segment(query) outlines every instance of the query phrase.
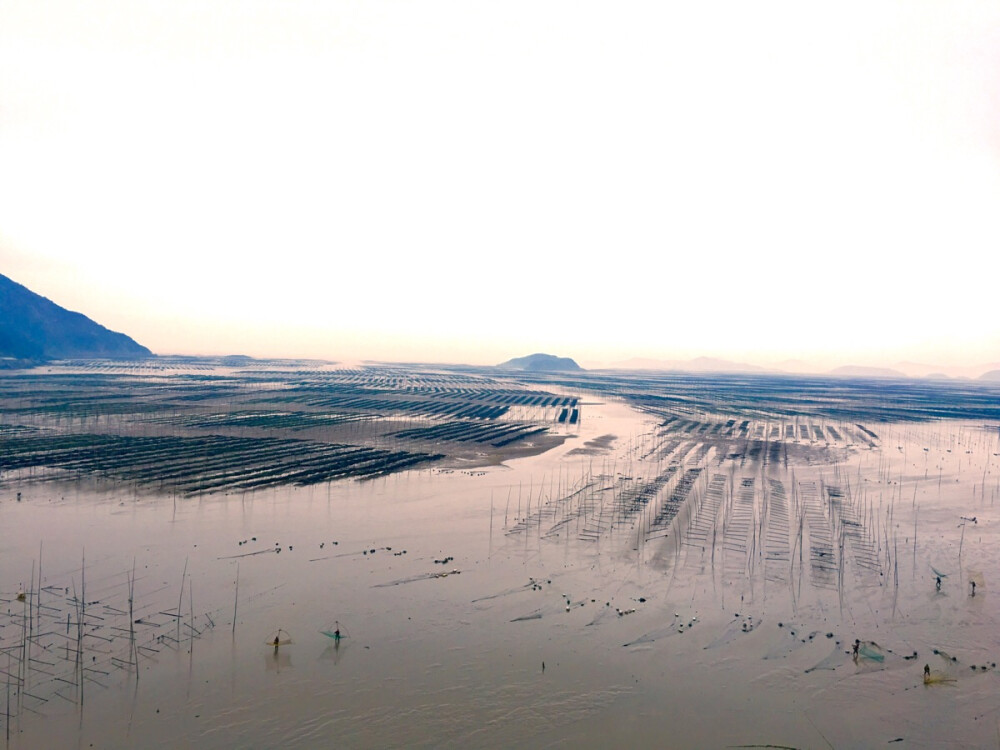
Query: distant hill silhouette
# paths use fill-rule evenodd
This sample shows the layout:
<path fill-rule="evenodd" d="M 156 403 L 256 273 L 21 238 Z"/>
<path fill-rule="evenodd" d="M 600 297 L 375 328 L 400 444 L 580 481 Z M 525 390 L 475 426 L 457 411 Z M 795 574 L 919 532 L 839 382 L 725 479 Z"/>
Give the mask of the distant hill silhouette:
<path fill-rule="evenodd" d="M 853 365 L 846 365 L 830 370 L 828 374 L 836 376 L 848 377 L 871 378 L 907 378 L 906 374 L 897 370 L 889 368 L 861 366 Z"/>
<path fill-rule="evenodd" d="M 563 371 L 579 371 L 583 369 L 572 359 L 541 353 L 536 353 L 523 357 L 515 358 L 501 364 L 497 367 L 508 369 L 514 369 L 532 372 Z"/>
<path fill-rule="evenodd" d="M 108 330 L 82 314 L 67 310 L 0 274 L 0 357 L 33 361 L 72 358 L 131 358 L 152 356 L 152 352 L 126 335 Z"/>
<path fill-rule="evenodd" d="M 701 356 L 696 358 L 687 360 L 669 360 L 642 358 L 634 358 L 627 360 L 615 362 L 610 365 L 610 369 L 639 370 L 649 370 L 693 372 L 743 373 L 766 372 L 765 368 L 751 364 L 710 357 Z"/>
<path fill-rule="evenodd" d="M 978 377 L 980 380 L 994 382 L 1000 382 L 1000 370 L 993 370 L 984 373 Z"/>

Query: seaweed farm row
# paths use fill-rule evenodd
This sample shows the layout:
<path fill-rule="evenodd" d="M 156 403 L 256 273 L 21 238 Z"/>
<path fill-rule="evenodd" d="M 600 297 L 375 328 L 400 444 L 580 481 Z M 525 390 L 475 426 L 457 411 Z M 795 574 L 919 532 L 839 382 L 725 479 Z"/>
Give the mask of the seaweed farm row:
<path fill-rule="evenodd" d="M 841 423 L 836 426 L 802 418 L 796 418 L 786 421 L 747 419 L 740 421 L 733 419 L 724 420 L 688 419 L 675 416 L 666 416 L 660 427 L 668 428 L 671 433 L 694 437 L 724 437 L 776 441 L 780 440 L 803 441 L 819 441 L 829 443 L 850 443 L 867 444 L 878 439 L 878 434 L 860 424 L 848 425 Z"/>
<path fill-rule="evenodd" d="M 214 430 L 224 428 L 299 431 L 347 424 L 366 419 L 364 415 L 298 412 L 261 411 L 246 410 L 224 413 L 166 416 L 149 418 L 149 423 L 180 426 L 191 429 Z"/>
<path fill-rule="evenodd" d="M 522 373 L 518 378 L 523 382 L 569 389 L 575 392 L 591 392 L 622 399 L 650 413 L 671 416 L 721 413 L 751 417 L 766 415 L 793 416 L 815 416 L 842 422 L 897 422 L 948 419 L 1000 420 L 1000 385 L 986 381 L 961 381 L 754 374 L 596 371 L 570 374 Z M 454 368 L 462 373 L 471 369 Z"/>
<path fill-rule="evenodd" d="M 531 532 L 547 539 L 567 535 L 599 546 L 617 536 L 632 545 L 671 537 L 678 571 L 696 573 L 711 570 L 721 583 L 739 592 L 759 581 L 787 585 L 802 579 L 816 589 L 839 590 L 848 574 L 858 585 L 881 586 L 894 561 L 887 517 L 872 498 L 852 487 L 849 479 L 834 472 L 830 481 L 801 480 L 787 488 L 785 480 L 743 474 L 736 470 L 718 471 L 704 464 L 670 464 L 648 479 L 603 471 L 586 477 L 579 485 L 552 492 L 541 486 L 536 494 L 509 500 L 504 509 L 505 517 L 514 516 L 505 533 L 511 537 Z"/>
<path fill-rule="evenodd" d="M 0 399 L 4 414 L 24 419 L 87 419 L 145 413 L 173 415 L 200 405 L 224 405 L 226 411 L 269 404 L 299 405 L 300 410 L 348 412 L 370 416 L 499 420 L 516 408 L 518 417 L 536 421 L 557 421 L 565 410 L 578 410 L 578 398 L 518 387 L 488 376 L 465 376 L 383 367 L 374 367 L 343 371 L 336 369 L 316 372 L 262 370 L 251 368 L 172 373 L 169 369 L 157 376 L 141 376 L 91 369 L 81 372 L 49 368 L 45 371 L 15 371 L 0 378 Z"/>
<path fill-rule="evenodd" d="M 258 397 L 257 401 L 267 403 L 291 403 L 302 404 L 317 408 L 385 415 L 397 413 L 410 413 L 424 416 L 491 420 L 500 418 L 508 412 L 509 407 L 505 405 L 489 405 L 461 400 L 386 398 L 362 397 L 340 394 L 329 394 L 315 395 L 296 393 Z"/>
<path fill-rule="evenodd" d="M 239 358 L 181 359 L 176 362 L 122 364 L 72 362 L 39 370 L 11 371 L 0 376 L 0 481 L 90 476 L 182 493 L 259 489 L 282 484 L 309 484 L 349 477 L 366 478 L 430 465 L 453 456 L 469 461 L 497 460 L 500 452 L 542 451 L 579 425 L 581 414 L 578 398 L 534 389 L 488 375 L 455 374 L 414 367 L 377 366 L 350 368 L 316 367 L 316 363 L 260 362 Z"/>
<path fill-rule="evenodd" d="M 0 463 L 0 472 L 15 479 L 49 479 L 92 476 L 187 494 L 193 494 L 227 490 L 252 490 L 287 484 L 308 485 L 349 477 L 368 478 L 403 470 L 440 459 L 440 455 L 277 438 L 242 438 L 213 435 L 202 437 L 143 437 L 86 434 L 46 435 L 5 438 Z"/>
<path fill-rule="evenodd" d="M 393 434 L 393 437 L 422 441 L 440 441 L 478 443 L 488 443 L 494 447 L 502 447 L 521 440 L 548 432 L 547 428 L 513 423 L 498 423 L 483 424 L 475 422 L 449 422 L 429 427 L 404 430 Z"/>
<path fill-rule="evenodd" d="M 693 501 L 691 519 L 681 533 L 683 549 L 682 565 L 698 572 L 708 567 L 721 572 L 722 582 L 739 590 L 760 575 L 772 583 L 790 583 L 796 575 L 805 574 L 810 584 L 818 588 L 839 589 L 846 571 L 862 585 L 881 586 L 884 572 L 893 562 L 885 520 L 870 500 L 849 486 L 808 480 L 796 482 L 790 489 L 780 479 L 713 473 Z"/>

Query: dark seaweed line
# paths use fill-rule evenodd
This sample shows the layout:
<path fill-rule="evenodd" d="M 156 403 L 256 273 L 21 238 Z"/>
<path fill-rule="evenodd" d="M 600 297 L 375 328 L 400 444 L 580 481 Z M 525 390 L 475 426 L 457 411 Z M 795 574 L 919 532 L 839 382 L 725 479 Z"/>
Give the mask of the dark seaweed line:
<path fill-rule="evenodd" d="M 26 438 L 22 446 L 17 439 L 4 439 L 1 469 L 5 471 L 34 468 L 48 468 L 131 481 L 141 485 L 167 486 L 182 492 L 201 493 L 229 488 L 249 489 L 286 484 L 311 484 L 335 478 L 375 476 L 440 459 L 442 455 L 388 450 L 377 448 L 273 438 L 258 439 L 209 436 L 203 438 L 153 437 L 129 437 L 94 435 L 56 436 L 43 440 Z M 64 442 L 73 447 L 59 449 Z"/>

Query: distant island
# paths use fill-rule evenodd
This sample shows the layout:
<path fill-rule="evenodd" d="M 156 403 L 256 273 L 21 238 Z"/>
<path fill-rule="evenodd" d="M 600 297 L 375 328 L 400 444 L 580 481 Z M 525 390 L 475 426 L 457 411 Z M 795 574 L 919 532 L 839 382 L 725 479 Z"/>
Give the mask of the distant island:
<path fill-rule="evenodd" d="M 43 297 L 0 273 L 0 367 L 5 363 L 15 366 L 56 359 L 81 358 L 97 358 L 120 359 L 152 357 L 152 352 L 125 334 L 111 331 L 82 314 L 70 311 Z"/>
<path fill-rule="evenodd" d="M 503 369 L 513 369 L 530 372 L 550 372 L 583 371 L 581 367 L 571 358 L 542 353 L 536 353 L 524 357 L 514 358 L 497 366 Z"/>

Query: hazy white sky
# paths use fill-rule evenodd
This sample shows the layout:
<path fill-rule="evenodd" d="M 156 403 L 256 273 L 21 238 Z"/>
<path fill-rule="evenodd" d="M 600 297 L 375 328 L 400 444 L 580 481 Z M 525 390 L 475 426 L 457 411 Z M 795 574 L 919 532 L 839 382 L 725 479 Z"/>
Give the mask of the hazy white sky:
<path fill-rule="evenodd" d="M 550 351 L 593 364 L 632 357 L 718 356 L 761 362 L 793 358 L 876 364 L 903 359 L 976 363 L 1000 359 L 996 285 L 1000 260 L 1000 2 L 688 2 L 404 1 L 0 2 L 0 272 L 163 353 L 210 353 L 491 363 L 534 351 Z"/>

